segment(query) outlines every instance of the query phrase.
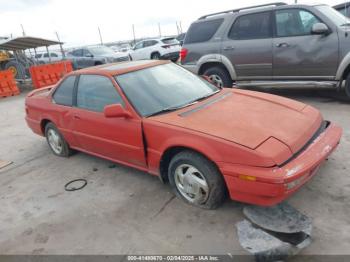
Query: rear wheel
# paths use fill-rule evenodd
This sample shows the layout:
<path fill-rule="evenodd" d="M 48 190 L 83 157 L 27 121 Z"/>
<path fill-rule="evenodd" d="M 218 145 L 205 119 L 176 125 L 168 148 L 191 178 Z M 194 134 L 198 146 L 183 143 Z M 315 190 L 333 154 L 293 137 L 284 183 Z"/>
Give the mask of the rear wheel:
<path fill-rule="evenodd" d="M 151 56 L 151 59 L 154 60 L 159 60 L 160 59 L 160 55 L 157 51 L 155 54 L 154 52 Z"/>
<path fill-rule="evenodd" d="M 223 68 L 218 66 L 213 66 L 215 67 L 211 67 L 205 70 L 204 75 L 208 76 L 210 80 L 211 80 L 213 84 L 221 88 L 226 87 L 232 87 L 233 82 L 229 74 L 226 69 Z"/>
<path fill-rule="evenodd" d="M 203 156 L 193 151 L 182 151 L 173 157 L 170 163 L 168 173 L 170 185 L 178 197 L 182 198 L 185 202 L 198 207 L 206 209 L 215 209 L 224 201 L 226 194 L 226 187 L 222 175 L 214 164 Z"/>
<path fill-rule="evenodd" d="M 46 124 L 45 129 L 45 135 L 50 148 L 55 155 L 63 157 L 68 157 L 72 154 L 72 150 L 70 149 L 68 144 L 63 137 L 57 128 L 54 124 L 50 122 L 51 123 Z"/>

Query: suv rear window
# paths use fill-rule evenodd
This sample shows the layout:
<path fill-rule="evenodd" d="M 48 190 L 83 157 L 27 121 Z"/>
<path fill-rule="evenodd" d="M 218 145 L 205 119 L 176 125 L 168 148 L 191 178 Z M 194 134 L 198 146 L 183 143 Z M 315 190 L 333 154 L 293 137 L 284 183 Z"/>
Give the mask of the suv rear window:
<path fill-rule="evenodd" d="M 174 38 L 168 38 L 160 40 L 165 44 L 178 44 L 178 40 Z"/>
<path fill-rule="evenodd" d="M 199 22 L 192 24 L 188 31 L 188 32 L 185 39 L 185 44 L 192 43 L 204 42 L 210 40 L 216 32 L 222 23 L 224 19 L 219 19 L 211 20 L 207 21 Z"/>
<path fill-rule="evenodd" d="M 231 28 L 228 36 L 230 39 L 241 40 L 258 39 L 267 38 L 271 38 L 272 36 L 271 16 L 270 12 L 262 12 L 264 13 L 259 13 L 246 15 L 238 17 L 234 23 Z"/>

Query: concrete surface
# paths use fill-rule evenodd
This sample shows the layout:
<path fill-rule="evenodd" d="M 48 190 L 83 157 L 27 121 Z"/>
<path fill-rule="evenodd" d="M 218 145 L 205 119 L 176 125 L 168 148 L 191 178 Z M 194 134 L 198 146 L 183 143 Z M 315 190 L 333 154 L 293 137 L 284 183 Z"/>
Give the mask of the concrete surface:
<path fill-rule="evenodd" d="M 0 100 L 0 159 L 13 161 L 14 163 L 0 170 L 0 254 L 119 254 L 123 253 L 144 254 L 203 254 L 247 254 L 238 243 L 235 223 L 243 219 L 242 204 L 228 201 L 217 210 L 209 211 L 198 209 L 188 205 L 174 197 L 168 185 L 164 185 L 155 177 L 120 165 L 110 168 L 111 162 L 81 153 L 76 154 L 68 159 L 54 156 L 50 151 L 44 138 L 34 135 L 27 127 L 24 120 L 24 94 Z M 311 104 L 320 109 L 327 119 L 337 122 L 344 128 L 344 136 L 338 149 L 321 168 L 318 175 L 287 201 L 292 205 L 313 219 L 313 243 L 301 254 L 350 254 L 350 179 L 349 175 L 350 143 L 350 103 L 344 103 L 315 91 L 294 91 L 273 92 L 285 95 Z M 78 178 L 88 179 L 88 185 L 80 191 L 70 192 L 64 191 L 64 185 L 69 181 Z"/>

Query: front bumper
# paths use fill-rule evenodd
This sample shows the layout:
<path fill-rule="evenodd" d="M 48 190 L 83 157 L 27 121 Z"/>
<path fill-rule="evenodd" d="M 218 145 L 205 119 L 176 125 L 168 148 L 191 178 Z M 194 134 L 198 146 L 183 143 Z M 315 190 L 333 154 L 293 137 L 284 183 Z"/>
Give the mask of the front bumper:
<path fill-rule="evenodd" d="M 342 133 L 342 128 L 331 123 L 308 147 L 295 158 L 282 167 L 263 168 L 259 167 L 250 167 L 225 163 L 219 163 L 219 167 L 224 177 L 231 199 L 247 203 L 265 206 L 274 205 L 286 199 L 312 178 L 317 172 L 320 166 L 339 144 Z"/>

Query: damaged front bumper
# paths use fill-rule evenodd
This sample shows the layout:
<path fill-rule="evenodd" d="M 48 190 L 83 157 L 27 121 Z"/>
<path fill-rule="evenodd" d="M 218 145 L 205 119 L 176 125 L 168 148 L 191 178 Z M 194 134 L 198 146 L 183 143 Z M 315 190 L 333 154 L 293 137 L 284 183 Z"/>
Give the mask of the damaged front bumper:
<path fill-rule="evenodd" d="M 251 167 L 225 163 L 220 163 L 219 168 L 224 176 L 231 199 L 242 202 L 265 206 L 277 204 L 287 198 L 296 191 L 316 174 L 319 167 L 338 145 L 340 141 L 342 130 L 339 126 L 330 123 L 328 127 L 302 152 L 295 158 L 282 167 L 260 168 L 262 167 Z"/>

